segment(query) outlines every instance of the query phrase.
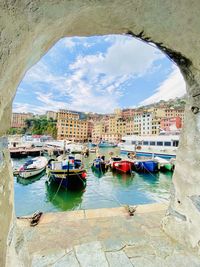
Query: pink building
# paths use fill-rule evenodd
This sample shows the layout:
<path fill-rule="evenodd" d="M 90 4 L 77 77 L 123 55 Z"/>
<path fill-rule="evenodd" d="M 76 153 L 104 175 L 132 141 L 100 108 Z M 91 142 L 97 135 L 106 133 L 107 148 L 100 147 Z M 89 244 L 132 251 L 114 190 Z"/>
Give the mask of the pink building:
<path fill-rule="evenodd" d="M 173 117 L 169 118 L 162 118 L 160 124 L 160 128 L 165 131 L 171 131 L 176 130 L 182 128 L 182 119 L 179 117 Z"/>

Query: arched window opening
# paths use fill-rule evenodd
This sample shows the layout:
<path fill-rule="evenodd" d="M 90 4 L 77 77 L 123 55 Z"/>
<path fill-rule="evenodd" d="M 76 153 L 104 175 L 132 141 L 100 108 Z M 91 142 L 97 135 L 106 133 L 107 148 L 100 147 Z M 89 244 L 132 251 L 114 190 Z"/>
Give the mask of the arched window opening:
<path fill-rule="evenodd" d="M 44 171 L 32 178 L 26 179 L 17 175 L 15 177 L 15 206 L 17 215 L 27 215 L 39 209 L 43 212 L 111 207 L 159 202 L 169 203 L 169 191 L 173 169 L 175 165 L 174 160 L 179 142 L 179 135 L 184 124 L 185 90 L 185 82 L 177 66 L 162 52 L 154 45 L 149 45 L 129 35 L 107 35 L 109 36 L 78 37 L 64 38 L 57 42 L 41 59 L 38 63 L 28 70 L 19 86 L 13 103 L 12 126 L 8 132 L 11 154 L 15 168 L 19 171 L 19 166 L 31 160 L 41 152 L 49 160 L 52 156 L 52 150 L 57 151 L 54 157 L 66 150 L 64 146 L 72 150 L 73 145 L 81 147 L 78 152 L 84 152 L 87 145 L 90 154 L 88 158 L 80 157 L 87 173 L 87 181 L 85 189 L 74 192 L 63 188 L 62 184 L 52 185 L 48 176 Z M 115 157 L 133 162 L 128 174 L 121 173 L 119 169 L 105 171 L 92 168 L 94 158 L 105 155 L 107 165 L 108 159 Z M 144 164 L 145 160 L 153 159 L 156 166 L 154 170 Z M 137 157 L 130 158 L 136 153 Z"/>

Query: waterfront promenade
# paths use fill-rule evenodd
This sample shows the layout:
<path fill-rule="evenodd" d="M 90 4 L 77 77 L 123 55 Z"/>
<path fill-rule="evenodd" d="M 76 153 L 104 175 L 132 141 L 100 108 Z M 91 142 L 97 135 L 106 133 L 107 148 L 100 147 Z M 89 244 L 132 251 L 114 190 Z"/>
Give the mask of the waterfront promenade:
<path fill-rule="evenodd" d="M 38 225 L 34 227 L 30 227 L 28 221 L 24 219 L 18 219 L 17 223 L 23 234 L 23 245 L 28 251 L 29 256 L 26 262 L 26 266 L 42 267 L 42 266 L 89 267 L 144 267 L 159 267 L 200 266 L 200 259 L 197 255 L 196 251 L 186 249 L 182 246 L 165 235 L 160 226 L 160 223 L 166 211 L 166 206 L 162 204 L 149 204 L 137 206 L 134 216 L 130 216 L 125 207 L 89 210 L 82 210 L 66 212 L 47 213 L 42 216 Z"/>

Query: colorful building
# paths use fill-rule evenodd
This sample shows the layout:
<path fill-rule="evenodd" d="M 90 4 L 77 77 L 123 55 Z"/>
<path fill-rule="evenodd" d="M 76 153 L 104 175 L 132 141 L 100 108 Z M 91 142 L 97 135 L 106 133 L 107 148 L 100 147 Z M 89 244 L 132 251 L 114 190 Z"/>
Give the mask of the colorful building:
<path fill-rule="evenodd" d="M 165 131 L 170 132 L 168 131 L 173 131 L 179 129 L 183 128 L 182 127 L 182 119 L 179 117 L 170 117 L 168 118 L 162 118 L 160 122 L 160 128 Z"/>
<path fill-rule="evenodd" d="M 86 142 L 88 139 L 88 121 L 79 119 L 79 114 L 75 112 L 73 112 L 66 110 L 59 110 L 57 117 L 57 139 L 60 140 L 67 140 L 77 142 Z"/>

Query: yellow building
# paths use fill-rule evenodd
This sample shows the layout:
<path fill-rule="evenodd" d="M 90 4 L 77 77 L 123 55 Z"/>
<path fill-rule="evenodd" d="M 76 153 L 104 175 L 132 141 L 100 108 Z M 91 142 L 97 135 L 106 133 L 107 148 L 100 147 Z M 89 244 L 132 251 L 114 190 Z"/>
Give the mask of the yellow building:
<path fill-rule="evenodd" d="M 79 118 L 79 114 L 74 112 L 71 112 L 67 110 L 59 110 L 59 111 L 57 115 L 57 139 L 60 140 L 67 140 L 77 142 L 86 142 L 88 138 L 88 124 L 87 120 L 80 120 Z"/>
<path fill-rule="evenodd" d="M 26 119 L 30 119 L 34 116 L 33 115 L 32 113 L 12 113 L 12 117 L 11 126 L 13 128 L 22 128 L 26 127 Z"/>
<path fill-rule="evenodd" d="M 159 135 L 160 131 L 160 126 L 161 118 L 159 117 L 154 116 L 153 118 L 152 116 L 152 121 L 151 134 L 154 135 Z"/>
<path fill-rule="evenodd" d="M 165 115 L 163 117 L 167 118 L 180 117 L 182 122 L 182 126 L 184 123 L 184 109 L 182 108 L 174 108 L 173 107 L 165 109 Z"/>
<path fill-rule="evenodd" d="M 133 119 L 131 120 L 127 120 L 126 123 L 126 135 L 133 135 L 134 133 L 134 120 Z"/>
<path fill-rule="evenodd" d="M 103 121 L 99 121 L 101 122 L 95 122 L 93 126 L 92 135 L 92 141 L 95 143 L 99 142 L 102 138 L 102 135 L 105 134 L 105 122 Z"/>
<path fill-rule="evenodd" d="M 117 116 L 112 116 L 114 117 L 110 117 L 108 121 L 108 125 L 107 132 L 110 134 L 114 134 L 112 133 L 124 135 L 126 134 L 126 123 L 127 121 L 122 118 Z"/>

